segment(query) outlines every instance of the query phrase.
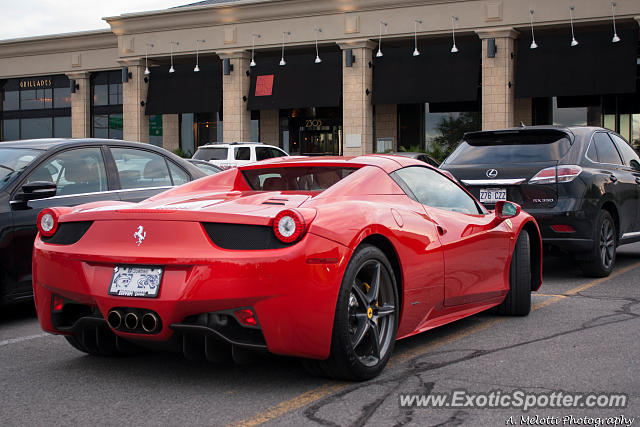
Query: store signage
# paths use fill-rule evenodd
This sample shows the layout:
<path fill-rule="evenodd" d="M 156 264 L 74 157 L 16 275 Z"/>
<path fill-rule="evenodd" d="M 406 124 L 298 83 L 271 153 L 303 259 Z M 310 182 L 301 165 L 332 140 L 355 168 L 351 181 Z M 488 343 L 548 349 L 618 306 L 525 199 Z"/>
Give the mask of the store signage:
<path fill-rule="evenodd" d="M 261 75 L 257 76 L 256 80 L 255 97 L 262 96 L 272 96 L 274 76 L 273 74 L 271 75 Z"/>
<path fill-rule="evenodd" d="M 305 121 L 305 127 L 319 127 L 323 125 L 322 120 L 315 119 L 309 120 L 309 119 Z"/>
<path fill-rule="evenodd" d="M 33 88 L 48 88 L 52 87 L 52 80 L 50 79 L 46 79 L 42 78 L 44 79 L 37 79 L 21 80 L 19 84 L 21 89 L 22 88 L 28 89 Z"/>

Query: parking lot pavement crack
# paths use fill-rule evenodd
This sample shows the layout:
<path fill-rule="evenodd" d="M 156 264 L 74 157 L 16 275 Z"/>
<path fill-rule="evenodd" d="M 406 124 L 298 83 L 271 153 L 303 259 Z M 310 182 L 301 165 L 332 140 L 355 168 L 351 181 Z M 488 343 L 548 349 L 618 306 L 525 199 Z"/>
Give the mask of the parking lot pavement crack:
<path fill-rule="evenodd" d="M 432 427 L 456 426 L 461 425 L 466 421 L 468 417 L 468 413 L 464 411 L 458 410 L 448 419 L 442 423 L 431 426 Z"/>

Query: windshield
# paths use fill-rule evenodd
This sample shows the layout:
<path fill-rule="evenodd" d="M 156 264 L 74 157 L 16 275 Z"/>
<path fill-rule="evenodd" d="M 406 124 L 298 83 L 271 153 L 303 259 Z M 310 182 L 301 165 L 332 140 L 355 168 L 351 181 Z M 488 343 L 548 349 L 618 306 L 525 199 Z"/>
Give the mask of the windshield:
<path fill-rule="evenodd" d="M 315 167 L 298 167 L 251 169 L 241 171 L 245 178 L 253 190 L 262 191 L 322 191 L 330 187 L 356 170 L 358 168 L 348 167 Z"/>
<path fill-rule="evenodd" d="M 207 161 L 212 160 L 227 160 L 227 148 L 225 147 L 208 148 L 200 147 L 196 152 L 192 158 L 195 159 Z"/>
<path fill-rule="evenodd" d="M 0 188 L 4 188 L 8 183 L 36 158 L 41 155 L 42 151 L 41 150 L 18 148 L 0 148 Z"/>
<path fill-rule="evenodd" d="M 571 145 L 568 138 L 555 135 L 540 135 L 511 134 L 507 135 L 488 135 L 487 137 L 475 138 L 471 141 L 463 141 L 451 155 L 444 162 L 449 165 L 482 164 L 489 164 L 526 163 L 561 160 L 568 151 Z"/>

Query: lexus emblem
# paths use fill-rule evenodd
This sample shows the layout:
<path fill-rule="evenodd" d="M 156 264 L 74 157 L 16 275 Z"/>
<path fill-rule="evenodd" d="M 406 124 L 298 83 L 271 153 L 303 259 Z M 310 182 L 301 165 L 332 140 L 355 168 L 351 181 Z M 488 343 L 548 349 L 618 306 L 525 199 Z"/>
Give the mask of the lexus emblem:
<path fill-rule="evenodd" d="M 490 178 L 494 178 L 497 177 L 498 173 L 499 172 L 495 169 L 490 169 L 486 171 L 486 176 Z"/>
<path fill-rule="evenodd" d="M 143 226 L 139 225 L 137 230 L 133 235 L 134 239 L 138 240 L 137 241 L 137 244 L 139 247 L 146 237 L 146 233 L 144 230 Z"/>

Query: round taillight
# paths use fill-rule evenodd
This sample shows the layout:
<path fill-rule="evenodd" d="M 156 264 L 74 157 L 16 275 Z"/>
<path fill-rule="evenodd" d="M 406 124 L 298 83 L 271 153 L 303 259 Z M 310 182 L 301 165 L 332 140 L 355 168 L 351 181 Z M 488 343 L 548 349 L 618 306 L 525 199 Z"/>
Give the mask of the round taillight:
<path fill-rule="evenodd" d="M 279 240 L 285 243 L 291 243 L 300 239 L 303 235 L 305 231 L 305 222 L 303 216 L 298 212 L 294 210 L 287 210 L 279 211 L 274 220 L 273 227 L 274 233 Z"/>
<path fill-rule="evenodd" d="M 44 236 L 52 236 L 57 231 L 58 223 L 58 214 L 52 209 L 44 209 L 39 213 L 37 221 L 37 226 L 40 233 Z"/>

